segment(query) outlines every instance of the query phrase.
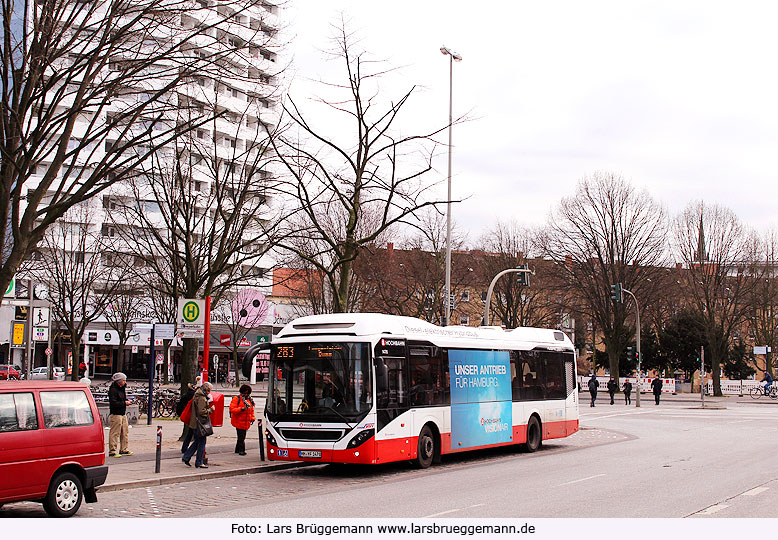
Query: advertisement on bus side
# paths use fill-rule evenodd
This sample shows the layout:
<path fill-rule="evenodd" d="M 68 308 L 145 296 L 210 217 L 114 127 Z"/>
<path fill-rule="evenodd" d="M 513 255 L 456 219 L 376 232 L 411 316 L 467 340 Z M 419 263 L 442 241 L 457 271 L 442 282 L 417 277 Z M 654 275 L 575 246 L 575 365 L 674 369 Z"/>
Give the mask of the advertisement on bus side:
<path fill-rule="evenodd" d="M 509 355 L 507 351 L 449 350 L 450 389 L 451 393 L 451 449 L 466 448 L 512 441 L 512 398 Z"/>

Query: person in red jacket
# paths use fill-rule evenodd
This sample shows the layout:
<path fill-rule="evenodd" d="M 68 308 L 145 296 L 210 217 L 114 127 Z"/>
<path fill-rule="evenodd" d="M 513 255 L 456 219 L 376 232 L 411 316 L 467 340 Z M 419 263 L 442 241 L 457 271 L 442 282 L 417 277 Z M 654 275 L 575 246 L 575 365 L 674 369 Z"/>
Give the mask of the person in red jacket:
<path fill-rule="evenodd" d="M 240 388 L 240 395 L 234 397 L 231 402 L 229 407 L 231 423 L 236 429 L 237 433 L 237 440 L 235 452 L 242 456 L 246 455 L 245 446 L 245 440 L 247 431 L 254 422 L 255 418 L 254 408 L 255 406 L 254 401 L 250 396 L 252 389 L 248 384 L 243 384 Z"/>

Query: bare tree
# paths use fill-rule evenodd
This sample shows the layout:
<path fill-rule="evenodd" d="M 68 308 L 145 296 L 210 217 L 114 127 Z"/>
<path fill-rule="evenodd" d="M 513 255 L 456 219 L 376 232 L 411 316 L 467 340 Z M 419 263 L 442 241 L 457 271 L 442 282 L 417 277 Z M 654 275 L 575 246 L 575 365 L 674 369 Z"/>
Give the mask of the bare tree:
<path fill-rule="evenodd" d="M 556 326 L 558 319 L 554 304 L 548 301 L 549 291 L 548 280 L 542 279 L 544 272 L 536 267 L 543 261 L 533 261 L 536 242 L 534 232 L 513 222 L 498 222 L 481 240 L 479 248 L 487 253 L 481 259 L 480 272 L 487 283 L 501 271 L 521 265 L 526 265 L 537 271 L 540 270 L 539 279 L 532 279 L 529 287 L 521 285 L 517 275 L 506 275 L 495 284 L 494 297 L 490 303 L 491 310 L 507 328 L 516 328 L 522 326 L 537 326 L 541 327 Z"/>
<path fill-rule="evenodd" d="M 145 276 L 146 289 L 148 294 L 147 298 L 150 304 L 156 321 L 163 324 L 174 324 L 176 321 L 177 297 L 169 292 L 163 292 L 162 288 L 149 285 L 150 282 L 155 281 L 154 274 L 146 272 L 140 275 Z M 163 361 L 162 378 L 163 384 L 169 384 L 170 346 L 174 340 L 164 338 L 163 343 L 164 357 Z M 166 279 L 162 283 L 172 283 L 174 279 Z"/>
<path fill-rule="evenodd" d="M 56 321 L 71 334 L 72 356 L 72 380 L 78 380 L 80 375 L 80 358 L 83 335 L 89 325 L 103 314 L 117 284 L 128 271 L 124 261 L 105 259 L 103 253 L 106 247 L 91 218 L 90 202 L 85 202 L 69 209 L 60 220 L 48 229 L 40 245 L 37 280 L 47 284 L 51 298 L 51 307 Z"/>
<path fill-rule="evenodd" d="M 602 333 L 608 356 L 611 376 L 619 377 L 619 358 L 626 344 L 632 339 L 633 330 L 627 326 L 635 305 L 626 298 L 624 303 L 614 303 L 610 296 L 610 284 L 620 283 L 635 294 L 644 309 L 656 295 L 660 287 L 657 276 L 665 272 L 667 221 L 663 208 L 654 201 L 647 192 L 638 192 L 619 175 L 607 172 L 598 172 L 579 181 L 575 196 L 563 199 L 550 216 L 544 234 L 539 241 L 542 252 L 556 264 L 556 295 L 563 307 L 593 320 Z"/>
<path fill-rule="evenodd" d="M 727 356 L 734 333 L 748 318 L 753 311 L 748 301 L 753 292 L 755 283 L 764 278 L 766 268 L 758 255 L 758 239 L 755 234 L 747 230 L 732 211 L 722 206 L 706 204 L 700 201 L 690 204 L 675 222 L 675 238 L 677 254 L 685 267 L 681 279 L 684 295 L 694 311 L 702 320 L 708 355 L 710 359 L 715 395 L 721 396 L 720 377 L 721 367 Z"/>
<path fill-rule="evenodd" d="M 354 268 L 355 277 L 364 291 L 361 306 L 363 310 L 415 317 L 434 323 L 440 323 L 444 316 L 445 254 L 445 217 L 434 208 L 429 207 L 419 212 L 417 224 L 411 235 L 393 242 L 385 242 L 392 237 L 388 231 L 375 244 L 366 246 L 363 254 L 356 262 Z M 460 251 L 464 247 L 465 239 L 455 224 L 452 234 L 452 279 L 451 294 L 459 297 L 463 288 L 472 285 L 473 265 L 469 253 Z"/>
<path fill-rule="evenodd" d="M 133 322 L 139 322 L 139 311 L 145 304 L 144 292 L 141 282 L 129 272 L 124 272 L 125 275 L 120 276 L 120 280 L 110 286 L 111 291 L 106 302 L 104 313 L 109 326 L 118 333 L 119 345 L 117 363 L 117 371 L 123 371 L 126 354 L 126 345 L 133 332 Z M 118 256 L 109 252 L 106 253 L 106 258 L 114 257 L 117 264 L 135 263 L 126 257 Z"/>
<path fill-rule="evenodd" d="M 773 361 L 778 343 L 778 281 L 775 276 L 778 269 L 778 230 L 769 230 L 763 237 L 761 241 L 760 259 L 764 267 L 764 274 L 755 279 L 748 301 L 751 311 L 749 315 L 751 327 L 753 333 L 755 345 L 771 347 L 771 353 L 766 354 L 765 370 L 774 375 Z"/>
<path fill-rule="evenodd" d="M 0 239 L 0 287 L 6 288 L 20 264 L 34 251 L 47 229 L 70 208 L 130 175 L 155 152 L 224 111 L 213 109 L 201 110 L 182 88 L 205 78 L 252 76 L 228 70 L 241 64 L 225 60 L 239 54 L 254 54 L 244 43 L 246 35 L 263 35 L 262 23 L 246 16 L 241 24 L 235 16 L 263 0 L 222 0 L 216 9 L 188 0 L 129 0 L 84 2 L 80 0 L 15 1 L 2 0 L 3 16 L 0 49 L 0 157 Z M 227 24 L 233 33 L 242 25 L 242 40 L 228 40 Z"/>
<path fill-rule="evenodd" d="M 430 186 L 424 182 L 431 167 L 431 151 L 424 148 L 440 129 L 421 134 L 400 134 L 400 116 L 414 91 L 415 86 L 384 107 L 379 99 L 381 81 L 389 72 L 380 70 L 361 52 L 355 52 L 352 38 L 341 25 L 336 40 L 336 49 L 332 54 L 344 65 L 345 82 L 322 84 L 334 94 L 317 100 L 331 116 L 326 126 L 332 126 L 332 118 L 342 118 L 335 131 L 315 125 L 309 111 L 304 112 L 291 97 L 283 108 L 291 126 L 283 136 L 273 139 L 274 146 L 289 177 L 285 190 L 286 196 L 293 201 L 297 214 L 288 223 L 289 227 L 280 245 L 319 273 L 325 291 L 331 295 L 331 311 L 346 312 L 355 308 L 351 294 L 355 261 L 365 247 L 374 243 L 384 231 L 400 223 L 411 221 L 418 210 L 438 203 L 424 198 Z M 344 127 L 350 130 L 343 138 L 339 137 Z"/>
<path fill-rule="evenodd" d="M 268 305 L 263 294 L 255 289 L 234 287 L 223 296 L 224 309 L 227 314 L 227 327 L 231 336 L 231 349 L 233 373 L 236 387 L 240 386 L 238 362 L 240 343 L 247 337 L 249 332 L 262 325 L 268 313 Z"/>
<path fill-rule="evenodd" d="M 157 155 L 149 167 L 142 167 L 132 185 L 132 193 L 113 195 L 121 206 L 116 225 L 130 253 L 140 254 L 152 278 L 147 283 L 159 293 L 170 298 L 192 298 L 213 297 L 212 303 L 217 306 L 221 295 L 235 285 L 249 283 L 257 278 L 258 264 L 263 255 L 273 247 L 275 230 L 279 218 L 269 210 L 268 198 L 273 191 L 273 178 L 268 169 L 268 127 L 254 116 L 253 129 L 238 145 L 237 139 L 216 140 L 216 125 L 213 137 L 206 145 L 196 136 L 186 136 L 172 159 Z M 182 387 L 195 380 L 197 366 L 197 339 L 184 339 Z M 246 134 L 246 118 L 234 119 L 237 126 Z"/>

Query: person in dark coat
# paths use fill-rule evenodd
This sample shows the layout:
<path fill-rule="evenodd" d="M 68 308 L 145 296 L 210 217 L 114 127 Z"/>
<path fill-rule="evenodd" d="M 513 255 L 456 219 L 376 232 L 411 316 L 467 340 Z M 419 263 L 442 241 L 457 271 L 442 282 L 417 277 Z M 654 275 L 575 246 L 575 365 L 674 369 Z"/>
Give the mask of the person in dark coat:
<path fill-rule="evenodd" d="M 183 455 L 182 460 L 187 466 L 191 466 L 190 461 L 191 457 L 195 454 L 195 466 L 198 468 L 208 468 L 208 464 L 204 462 L 204 458 L 206 449 L 206 440 L 207 436 L 201 436 L 197 431 L 197 426 L 198 418 L 202 421 L 208 420 L 208 418 L 215 409 L 209 405 L 209 395 L 212 389 L 212 385 L 208 382 L 204 382 L 196 391 L 193 397 L 192 410 L 192 414 L 189 423 L 190 430 L 192 430 L 194 439 Z"/>
<path fill-rule="evenodd" d="M 625 398 L 625 404 L 628 405 L 631 403 L 631 399 L 632 383 L 626 380 L 623 386 L 623 390 Z"/>
<path fill-rule="evenodd" d="M 659 405 L 662 390 L 663 382 L 657 375 L 651 383 L 652 390 L 654 394 L 656 405 Z"/>
<path fill-rule="evenodd" d="M 610 404 L 612 405 L 614 404 L 614 400 L 615 392 L 616 392 L 618 388 L 618 384 L 615 380 L 614 377 L 611 377 L 607 384 L 607 389 L 609 393 L 610 397 Z"/>
<path fill-rule="evenodd" d="M 180 417 L 189 402 L 190 402 L 194 395 L 196 389 L 197 388 L 190 383 L 188 386 L 187 391 L 182 394 L 176 406 L 176 414 Z M 192 432 L 189 427 L 188 424 L 184 423 L 182 434 L 182 442 L 181 453 L 183 454 L 190 444 L 192 437 Z"/>
<path fill-rule="evenodd" d="M 127 378 L 124 373 L 118 372 L 112 375 L 112 383 L 109 388 L 108 392 L 109 408 L 109 457 L 119 457 L 123 455 L 130 455 L 133 453 L 128 448 L 128 432 L 129 428 L 126 413 L 126 408 L 131 402 L 127 400 L 125 387 Z"/>
<path fill-rule="evenodd" d="M 595 375 L 593 373 L 588 383 L 588 388 L 591 396 L 591 400 L 590 407 L 594 407 L 597 394 L 598 386 L 598 382 Z"/>

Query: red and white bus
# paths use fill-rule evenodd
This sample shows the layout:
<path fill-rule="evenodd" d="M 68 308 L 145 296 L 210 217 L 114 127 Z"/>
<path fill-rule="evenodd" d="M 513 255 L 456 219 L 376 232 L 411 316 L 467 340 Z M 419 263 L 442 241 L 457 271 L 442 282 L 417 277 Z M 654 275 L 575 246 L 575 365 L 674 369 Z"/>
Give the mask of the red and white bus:
<path fill-rule="evenodd" d="M 428 467 L 443 455 L 481 448 L 522 444 L 531 452 L 539 448 L 543 440 L 568 436 L 578 431 L 579 419 L 574 346 L 562 331 L 526 327 L 508 331 L 497 327 L 439 327 L 414 318 L 375 314 L 336 314 L 304 317 L 291 322 L 275 337 L 270 347 L 270 379 L 264 426 L 269 460 L 278 460 L 373 464 L 411 460 L 421 467 Z"/>

